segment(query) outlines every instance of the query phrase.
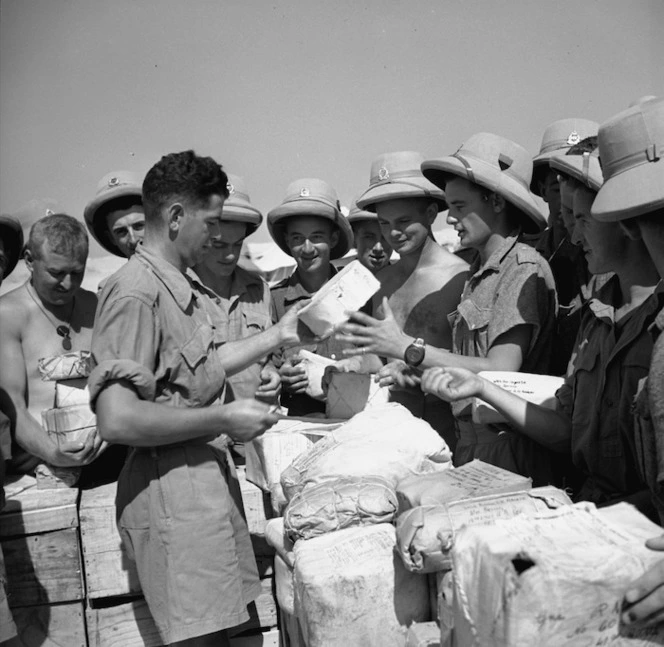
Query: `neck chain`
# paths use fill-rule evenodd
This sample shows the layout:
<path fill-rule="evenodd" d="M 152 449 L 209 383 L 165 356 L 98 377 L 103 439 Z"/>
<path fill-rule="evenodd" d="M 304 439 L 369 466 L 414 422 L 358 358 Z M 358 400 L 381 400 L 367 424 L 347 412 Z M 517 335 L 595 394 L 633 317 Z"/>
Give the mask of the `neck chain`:
<path fill-rule="evenodd" d="M 75 296 L 72 300 L 72 304 L 69 315 L 67 319 L 67 325 L 60 324 L 43 306 L 39 298 L 33 294 L 33 289 L 29 280 L 26 284 L 26 288 L 29 295 L 47 319 L 55 328 L 57 333 L 62 339 L 62 346 L 65 351 L 69 351 L 72 349 L 71 332 L 70 327 L 75 305 Z"/>

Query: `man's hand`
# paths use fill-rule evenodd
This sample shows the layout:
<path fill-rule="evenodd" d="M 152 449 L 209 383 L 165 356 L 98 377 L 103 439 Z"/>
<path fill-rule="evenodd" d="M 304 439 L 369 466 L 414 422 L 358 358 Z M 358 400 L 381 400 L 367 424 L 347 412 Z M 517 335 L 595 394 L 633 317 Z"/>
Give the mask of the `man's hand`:
<path fill-rule="evenodd" d="M 622 619 L 627 626 L 642 627 L 654 626 L 664 620 L 664 560 L 656 563 L 652 568 L 631 584 L 624 597 Z M 646 545 L 651 549 L 660 551 L 664 550 L 664 535 L 647 541 Z"/>
<path fill-rule="evenodd" d="M 269 404 L 276 403 L 281 391 L 281 377 L 278 370 L 271 364 L 267 363 L 260 372 L 261 383 L 258 388 L 255 395 L 256 399 Z"/>
<path fill-rule="evenodd" d="M 381 321 L 361 312 L 350 313 L 350 322 L 338 328 L 337 339 L 354 344 L 355 348 L 344 349 L 343 354 L 347 356 L 373 354 L 383 357 L 398 359 L 403 358 L 406 349 L 413 339 L 405 334 L 399 326 L 389 305 L 387 297 L 383 297 L 382 305 L 384 317 Z"/>
<path fill-rule="evenodd" d="M 434 367 L 425 370 L 422 375 L 421 386 L 423 392 L 432 394 L 448 402 L 455 402 L 462 399 L 472 397 L 481 397 L 484 380 L 468 369 L 449 367 L 445 368 Z"/>
<path fill-rule="evenodd" d="M 280 346 L 285 348 L 314 343 L 319 340 L 298 318 L 298 312 L 310 303 L 310 298 L 296 303 L 288 310 L 275 325 L 279 329 Z"/>
<path fill-rule="evenodd" d="M 301 359 L 297 356 L 288 357 L 278 371 L 280 376 L 282 386 L 284 390 L 289 393 L 304 393 L 309 385 L 308 375 L 305 368 L 300 363 Z"/>
<path fill-rule="evenodd" d="M 84 441 L 62 441 L 59 446 L 54 444 L 53 451 L 46 461 L 50 464 L 59 467 L 80 467 L 89 464 L 107 449 L 108 445 L 101 437 L 96 428 L 90 431 Z"/>
<path fill-rule="evenodd" d="M 240 442 L 247 442 L 261 435 L 279 420 L 279 415 L 275 412 L 275 408 L 253 399 L 240 399 L 221 406 L 221 411 L 223 422 L 219 431 L 228 435 L 232 440 Z"/>
<path fill-rule="evenodd" d="M 420 383 L 420 377 L 416 370 L 407 365 L 403 360 L 396 360 L 388 363 L 380 369 L 376 375 L 375 381 L 382 387 L 388 387 L 393 390 L 405 390 L 418 387 Z"/>

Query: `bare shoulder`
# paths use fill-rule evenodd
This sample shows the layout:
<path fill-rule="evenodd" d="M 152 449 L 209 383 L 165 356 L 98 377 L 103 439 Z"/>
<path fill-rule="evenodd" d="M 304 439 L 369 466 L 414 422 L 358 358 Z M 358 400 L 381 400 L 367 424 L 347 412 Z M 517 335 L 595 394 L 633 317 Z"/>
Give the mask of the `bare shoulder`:
<path fill-rule="evenodd" d="M 450 273 L 454 273 L 467 272 L 470 266 L 467 262 L 455 254 L 442 247 L 440 247 L 436 257 L 436 265 L 444 267 Z"/>
<path fill-rule="evenodd" d="M 0 318 L 4 324 L 1 327 L 6 333 L 20 331 L 25 325 L 29 317 L 31 302 L 28 294 L 23 284 L 0 297 Z"/>

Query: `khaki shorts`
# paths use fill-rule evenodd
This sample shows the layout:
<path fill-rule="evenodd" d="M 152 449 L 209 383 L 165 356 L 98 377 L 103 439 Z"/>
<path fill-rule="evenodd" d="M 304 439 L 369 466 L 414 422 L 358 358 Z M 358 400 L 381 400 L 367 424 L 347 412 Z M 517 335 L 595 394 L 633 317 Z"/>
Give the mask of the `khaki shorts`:
<path fill-rule="evenodd" d="M 259 596 L 260 586 L 256 564 L 246 523 L 243 517 L 240 491 L 233 466 L 229 463 L 225 451 L 204 443 L 188 443 L 179 445 L 131 450 L 118 481 L 117 505 L 118 525 L 130 558 L 135 559 L 142 590 L 164 643 L 180 641 L 235 626 L 248 620 L 247 605 Z"/>

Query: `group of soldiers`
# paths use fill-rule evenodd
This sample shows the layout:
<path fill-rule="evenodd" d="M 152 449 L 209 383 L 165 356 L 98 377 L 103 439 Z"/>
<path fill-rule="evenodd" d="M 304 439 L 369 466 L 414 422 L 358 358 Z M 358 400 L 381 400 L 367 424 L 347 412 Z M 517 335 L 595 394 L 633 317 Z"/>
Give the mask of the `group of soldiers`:
<path fill-rule="evenodd" d="M 57 468 L 82 468 L 81 479 L 118 478 L 117 519 L 127 551 L 136 562 L 143 592 L 165 644 L 224 645 L 227 629 L 248 620 L 246 606 L 260 594 L 258 575 L 242 510 L 231 454 L 276 423 L 284 406 L 292 416 L 321 415 L 325 404 L 313 397 L 300 352 L 303 348 L 335 361 L 330 370 L 372 373 L 393 399 L 432 425 L 452 449 L 456 466 L 477 458 L 531 478 L 536 485 L 553 483 L 571 489 L 576 499 L 604 505 L 627 500 L 652 518 L 664 523 L 664 337 L 657 337 L 664 324 L 664 100 L 646 96 L 601 125 L 587 120 L 566 118 L 548 126 L 535 158 L 516 143 L 488 132 L 471 136 L 453 155 L 427 160 L 415 152 L 388 153 L 373 160 L 368 187 L 344 217 L 334 188 L 321 179 L 305 178 L 291 183 L 282 202 L 266 215 L 272 240 L 296 262 L 294 273 L 270 289 L 261 277 L 237 265 L 243 243 L 263 222 L 241 178 L 227 174 L 215 160 L 188 151 L 166 155 L 141 179 L 125 171 L 104 176 L 83 215 L 88 232 L 109 252 L 129 260 L 94 293 L 82 289 L 89 240 L 82 222 L 65 214 L 48 215 L 34 224 L 24 247 L 20 225 L 7 216 L 0 219 L 0 266 L 7 277 L 22 256 L 30 273 L 28 282 L 0 298 L 0 382 L 4 426 L 2 449 L 10 471 L 29 474 L 41 463 Z M 41 380 L 36 365 L 41 357 L 91 349 L 94 367 L 88 379 L 90 403 L 97 416 L 97 430 L 81 442 L 55 443 L 40 425 L 40 413 L 53 405 L 53 386 Z M 327 339 L 317 339 L 298 319 L 298 311 L 338 272 L 334 264 L 355 246 L 358 260 L 377 276 L 381 287 L 371 301 Z M 514 371 L 565 376 L 554 409 L 536 406 L 478 376 L 481 371 Z M 625 595 L 624 623 L 656 623 L 664 617 L 664 561 L 636 582 Z M 431 228 L 440 211 L 459 235 L 460 251 L 453 253 L 435 242 Z M 508 422 L 482 425 L 472 420 L 469 403 L 474 396 L 492 404 Z M 548 204 L 548 219 L 542 214 L 533 193 Z"/>

